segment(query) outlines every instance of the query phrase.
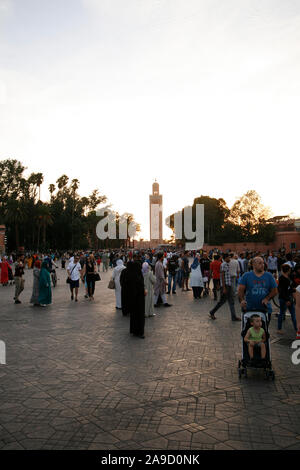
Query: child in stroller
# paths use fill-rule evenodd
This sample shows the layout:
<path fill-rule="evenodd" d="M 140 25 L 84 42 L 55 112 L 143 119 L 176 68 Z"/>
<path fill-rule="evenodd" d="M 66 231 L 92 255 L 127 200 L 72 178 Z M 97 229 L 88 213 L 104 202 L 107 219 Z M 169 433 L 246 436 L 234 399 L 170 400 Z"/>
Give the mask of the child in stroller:
<path fill-rule="evenodd" d="M 266 340 L 266 335 L 265 331 L 262 327 L 262 322 L 261 317 L 257 314 L 253 314 L 250 318 L 250 322 L 252 326 L 249 328 L 244 338 L 244 342 L 248 344 L 248 351 L 250 359 L 250 363 L 253 364 L 254 358 L 254 348 L 260 348 L 260 354 L 261 360 L 265 360 L 266 354 L 266 348 L 265 344 Z"/>
<path fill-rule="evenodd" d="M 270 336 L 268 330 L 268 326 L 267 311 L 250 311 L 250 312 L 243 312 L 241 325 L 242 329 L 241 333 L 242 339 L 242 359 L 239 360 L 238 367 L 239 379 L 243 374 L 246 379 L 247 377 L 247 369 L 263 369 L 267 378 L 271 377 L 273 381 L 276 375 L 272 369 L 270 345 Z"/>

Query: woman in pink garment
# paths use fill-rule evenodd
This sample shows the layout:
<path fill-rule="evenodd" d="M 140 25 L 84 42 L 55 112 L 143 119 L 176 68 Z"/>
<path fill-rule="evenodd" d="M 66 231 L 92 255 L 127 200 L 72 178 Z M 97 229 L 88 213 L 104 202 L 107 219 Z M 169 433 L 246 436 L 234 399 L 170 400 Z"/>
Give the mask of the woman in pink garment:
<path fill-rule="evenodd" d="M 1 282 L 3 286 L 7 286 L 8 284 L 9 279 L 8 274 L 8 270 L 9 264 L 7 261 L 7 257 L 4 257 L 1 263 L 0 262 L 1 274 Z"/>

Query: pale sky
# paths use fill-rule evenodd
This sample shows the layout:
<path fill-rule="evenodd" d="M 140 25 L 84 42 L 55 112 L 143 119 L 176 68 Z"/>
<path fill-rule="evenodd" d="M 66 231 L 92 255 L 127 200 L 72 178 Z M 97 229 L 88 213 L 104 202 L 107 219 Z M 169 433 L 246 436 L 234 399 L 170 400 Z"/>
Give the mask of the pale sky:
<path fill-rule="evenodd" d="M 80 195 L 87 195 L 96 187 L 106 195 L 115 210 L 131 212 L 142 226 L 144 239 L 149 237 L 149 197 L 154 179 L 158 180 L 164 200 L 164 217 L 192 203 L 194 198 L 202 194 L 225 199 L 229 206 L 247 190 L 254 189 L 261 195 L 263 204 L 271 207 L 274 215 L 293 213 L 299 216 L 299 176 L 300 44 L 300 0 L 0 0 L 0 159 L 16 158 L 28 166 L 28 173 L 42 171 L 45 176 L 41 199 L 48 199 L 48 186 L 64 173 L 81 181 Z"/>

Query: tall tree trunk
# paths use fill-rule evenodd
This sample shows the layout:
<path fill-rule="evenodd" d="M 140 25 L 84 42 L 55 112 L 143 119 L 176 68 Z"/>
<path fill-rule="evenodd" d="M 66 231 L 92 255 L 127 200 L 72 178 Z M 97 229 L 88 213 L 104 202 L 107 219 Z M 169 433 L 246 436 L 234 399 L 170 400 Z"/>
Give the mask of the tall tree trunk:
<path fill-rule="evenodd" d="M 40 241 L 40 230 L 41 226 L 40 228 L 40 223 L 38 223 L 38 231 L 37 246 L 37 251 L 39 251 Z"/>
<path fill-rule="evenodd" d="M 19 232 L 18 225 L 16 222 L 15 227 L 15 231 L 16 243 L 16 247 L 18 251 L 20 245 L 19 238 Z"/>
<path fill-rule="evenodd" d="M 46 223 L 44 220 L 43 227 L 43 241 L 44 251 L 46 247 Z"/>

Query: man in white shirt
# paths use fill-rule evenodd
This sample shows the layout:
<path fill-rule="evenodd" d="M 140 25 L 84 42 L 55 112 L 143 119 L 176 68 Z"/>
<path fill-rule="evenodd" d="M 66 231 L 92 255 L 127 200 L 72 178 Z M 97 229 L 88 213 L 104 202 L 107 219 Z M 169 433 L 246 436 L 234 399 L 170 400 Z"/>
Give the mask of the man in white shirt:
<path fill-rule="evenodd" d="M 229 274 L 231 278 L 231 285 L 233 293 L 236 294 L 237 288 L 237 279 L 239 275 L 240 271 L 239 263 L 237 257 L 237 255 L 234 255 L 232 252 L 230 255 L 229 270 Z"/>
<path fill-rule="evenodd" d="M 77 254 L 74 258 L 74 261 L 70 262 L 67 269 L 68 276 L 70 280 L 71 300 L 73 300 L 74 299 L 74 295 L 73 294 L 75 288 L 75 301 L 76 303 L 78 300 L 79 281 L 81 276 L 81 266 L 79 262 L 79 257 Z"/>
<path fill-rule="evenodd" d="M 268 271 L 272 274 L 276 274 L 277 272 L 278 267 L 277 264 L 277 257 L 272 253 L 271 253 L 267 260 L 267 265 Z"/>

